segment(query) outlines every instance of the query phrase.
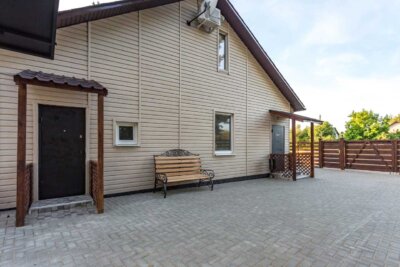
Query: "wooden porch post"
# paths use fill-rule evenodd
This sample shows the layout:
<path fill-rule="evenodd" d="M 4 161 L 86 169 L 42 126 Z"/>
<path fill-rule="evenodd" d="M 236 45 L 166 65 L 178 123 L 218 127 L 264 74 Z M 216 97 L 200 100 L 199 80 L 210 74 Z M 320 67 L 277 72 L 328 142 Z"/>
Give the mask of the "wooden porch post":
<path fill-rule="evenodd" d="M 26 197 L 24 188 L 26 172 L 26 125 L 27 85 L 24 83 L 18 83 L 18 126 L 17 149 L 17 185 L 16 208 L 16 227 L 24 226 L 25 217 L 26 213 L 25 206 L 25 199 Z"/>
<path fill-rule="evenodd" d="M 323 163 L 324 156 L 323 158 L 324 148 L 324 143 L 320 137 L 319 139 L 319 168 L 323 168 L 324 162 Z"/>
<path fill-rule="evenodd" d="M 339 166 L 341 170 L 344 170 L 345 168 L 346 162 L 345 147 L 345 143 L 344 138 L 340 138 L 339 143 Z"/>
<path fill-rule="evenodd" d="M 399 171 L 398 166 L 398 140 L 392 140 L 392 160 L 393 172 L 396 173 Z"/>
<path fill-rule="evenodd" d="M 292 177 L 293 181 L 295 181 L 297 180 L 296 159 L 296 148 L 297 144 L 296 139 L 296 120 L 294 119 L 292 119 L 292 172 L 293 170 Z"/>
<path fill-rule="evenodd" d="M 104 96 L 100 94 L 98 96 L 98 119 L 97 117 L 98 123 L 98 170 L 97 177 L 98 181 L 97 186 L 98 186 L 97 191 L 97 196 L 96 207 L 98 213 L 104 213 Z"/>
<path fill-rule="evenodd" d="M 314 150 L 314 122 L 311 122 L 311 128 L 310 126 L 311 136 L 311 145 L 310 143 L 311 149 L 311 168 L 310 177 L 313 178 L 315 177 L 315 172 L 314 155 L 315 151 Z"/>

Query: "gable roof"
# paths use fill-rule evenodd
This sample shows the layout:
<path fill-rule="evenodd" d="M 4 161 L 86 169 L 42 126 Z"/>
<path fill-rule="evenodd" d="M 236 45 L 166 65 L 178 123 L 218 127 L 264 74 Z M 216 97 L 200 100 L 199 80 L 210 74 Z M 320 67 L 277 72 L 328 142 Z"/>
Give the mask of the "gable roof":
<path fill-rule="evenodd" d="M 267 54 L 238 13 L 229 0 L 218 0 L 218 7 L 226 19 L 249 50 L 291 105 L 294 111 L 300 111 L 305 110 L 305 106 L 294 91 Z M 102 19 L 127 13 L 177 2 L 182 0 L 125 0 L 114 2 L 64 11 L 58 12 L 57 27 L 60 28 L 70 26 L 86 22 Z"/>

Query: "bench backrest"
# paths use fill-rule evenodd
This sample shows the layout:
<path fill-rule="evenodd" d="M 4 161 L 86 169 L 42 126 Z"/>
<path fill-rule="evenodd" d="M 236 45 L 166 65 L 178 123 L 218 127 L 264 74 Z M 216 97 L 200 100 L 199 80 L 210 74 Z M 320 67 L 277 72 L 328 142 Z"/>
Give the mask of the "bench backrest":
<path fill-rule="evenodd" d="M 186 150 L 183 156 L 178 155 L 181 153 L 168 154 L 168 151 L 162 155 L 154 157 L 155 161 L 155 169 L 156 173 L 163 173 L 169 176 L 182 176 L 186 175 L 199 174 L 201 169 L 201 161 L 200 156 L 191 154 L 188 152 Z"/>

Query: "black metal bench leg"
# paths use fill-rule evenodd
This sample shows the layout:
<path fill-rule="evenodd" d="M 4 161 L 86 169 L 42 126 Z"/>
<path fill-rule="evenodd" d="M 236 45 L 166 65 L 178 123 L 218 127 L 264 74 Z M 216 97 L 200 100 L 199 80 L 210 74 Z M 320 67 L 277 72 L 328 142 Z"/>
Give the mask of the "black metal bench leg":
<path fill-rule="evenodd" d="M 164 194 L 164 198 L 166 198 L 167 194 L 167 184 L 165 181 L 163 184 Z"/>
<path fill-rule="evenodd" d="M 213 181 L 214 180 L 210 179 L 210 188 L 212 192 L 213 190 Z"/>
<path fill-rule="evenodd" d="M 155 179 L 153 191 L 153 193 L 155 193 L 157 188 L 157 179 Z"/>
<path fill-rule="evenodd" d="M 202 180 L 199 180 L 198 185 L 199 188 L 201 185 Z"/>

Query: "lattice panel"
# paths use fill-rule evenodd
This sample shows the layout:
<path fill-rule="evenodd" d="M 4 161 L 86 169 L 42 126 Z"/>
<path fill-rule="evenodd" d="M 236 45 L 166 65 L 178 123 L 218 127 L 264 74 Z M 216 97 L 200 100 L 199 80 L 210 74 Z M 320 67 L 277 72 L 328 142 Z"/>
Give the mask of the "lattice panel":
<path fill-rule="evenodd" d="M 296 157 L 296 170 L 298 174 L 309 176 L 311 175 L 311 154 L 309 153 L 298 153 Z"/>
<path fill-rule="evenodd" d="M 290 178 L 292 177 L 292 173 L 291 160 L 290 154 L 271 154 L 270 157 L 270 169 L 273 174 L 278 174 L 286 178 Z"/>
<path fill-rule="evenodd" d="M 278 174 L 285 178 L 292 178 L 293 173 L 292 160 L 292 154 L 270 154 L 270 169 L 273 174 Z M 296 153 L 296 172 L 297 176 L 300 175 L 311 176 L 311 153 Z"/>
<path fill-rule="evenodd" d="M 24 186 L 24 193 L 25 197 L 24 200 L 24 204 L 25 212 L 28 212 L 29 209 L 31 204 L 32 204 L 32 187 L 33 181 L 32 183 L 33 177 L 33 164 L 28 164 L 26 167 L 25 177 Z"/>
<path fill-rule="evenodd" d="M 96 161 L 90 161 L 90 177 L 91 195 L 93 199 L 94 203 L 97 203 L 98 189 L 98 174 L 97 176 L 98 170 L 98 165 Z"/>

